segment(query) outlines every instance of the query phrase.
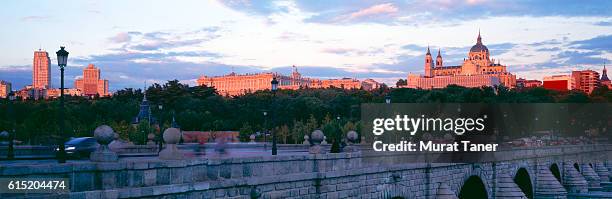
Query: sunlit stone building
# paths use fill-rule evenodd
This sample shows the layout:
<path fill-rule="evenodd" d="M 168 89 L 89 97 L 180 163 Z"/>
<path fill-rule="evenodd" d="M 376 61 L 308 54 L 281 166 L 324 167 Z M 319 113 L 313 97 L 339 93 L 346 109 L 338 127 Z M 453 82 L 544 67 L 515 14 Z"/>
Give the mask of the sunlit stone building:
<path fill-rule="evenodd" d="M 302 77 L 302 76 L 293 65 L 293 72 L 289 76 L 271 72 L 250 74 L 237 74 L 233 72 L 227 75 L 210 77 L 206 76 L 202 76 L 197 79 L 197 85 L 204 86 L 215 87 L 220 94 L 225 95 L 234 96 L 256 91 L 270 89 L 272 79 L 275 78 L 279 81 L 278 89 L 285 89 L 296 90 L 302 88 L 327 88 L 332 87 L 348 89 L 358 89 L 362 88 L 366 89 L 371 88 L 377 88 L 381 85 L 374 80 L 370 80 L 362 82 L 353 78 L 331 79 L 324 80 Z"/>
<path fill-rule="evenodd" d="M 45 90 L 45 98 L 57 98 L 61 96 L 61 90 L 58 88 L 52 88 L 54 89 L 49 89 Z M 64 95 L 67 96 L 81 96 L 83 95 L 81 90 L 74 88 L 65 88 L 64 91 Z"/>
<path fill-rule="evenodd" d="M 89 64 L 83 71 L 83 78 L 76 79 L 74 84 L 76 89 L 80 90 L 83 95 L 92 96 L 96 95 L 103 96 L 108 96 L 109 94 L 108 89 L 109 85 L 108 80 L 100 79 L 100 69 L 96 68 L 93 64 Z"/>
<path fill-rule="evenodd" d="M 462 65 L 452 66 L 445 66 L 443 60 L 440 49 L 435 60 L 433 59 L 428 46 L 425 58 L 424 75 L 409 74 L 406 87 L 413 88 L 429 89 L 434 88 L 443 88 L 449 85 L 457 85 L 467 87 L 476 87 L 502 85 L 513 89 L 516 85 L 516 76 L 508 72 L 505 65 L 500 64 L 500 62 L 495 63 L 494 59 L 490 58 L 490 53 L 487 47 L 482 43 L 482 39 L 479 32 L 476 44 L 471 48 L 468 54 L 468 58 L 463 61 Z"/>
<path fill-rule="evenodd" d="M 0 80 L 0 98 L 7 98 L 11 92 L 12 91 L 11 84 L 10 82 Z"/>
<path fill-rule="evenodd" d="M 32 79 L 33 80 L 32 85 L 33 89 L 46 89 L 51 88 L 51 77 L 50 64 L 50 60 L 49 56 L 47 52 L 40 49 L 34 52 L 33 64 Z"/>
<path fill-rule="evenodd" d="M 520 88 L 530 88 L 541 87 L 542 85 L 542 81 L 538 80 L 532 79 L 531 80 L 522 78 L 518 78 L 516 81 L 516 86 Z"/>

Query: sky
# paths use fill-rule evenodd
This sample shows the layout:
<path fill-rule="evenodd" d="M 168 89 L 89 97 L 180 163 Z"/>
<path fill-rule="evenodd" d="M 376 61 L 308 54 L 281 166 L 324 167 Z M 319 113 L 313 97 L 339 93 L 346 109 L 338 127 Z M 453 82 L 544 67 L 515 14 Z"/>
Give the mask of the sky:
<path fill-rule="evenodd" d="M 475 41 L 479 31 L 493 58 L 508 66 L 509 71 L 522 78 L 540 79 L 544 76 L 564 74 L 572 70 L 590 69 L 601 71 L 604 63 L 612 60 L 612 1 L 600 0 L 569 1 L 519 0 L 396 0 L 383 1 L 363 0 L 280 0 L 186 0 L 178 1 L 156 0 L 83 0 L 27 1 L 9 0 L 0 7 L 0 16 L 3 20 L 3 29 L 0 33 L 0 79 L 11 82 L 15 90 L 31 83 L 32 60 L 34 51 L 40 49 L 49 51 L 52 62 L 52 85 L 58 88 L 59 78 L 55 52 L 63 45 L 70 53 L 66 74 L 67 86 L 72 88 L 74 79 L 82 76 L 82 69 L 91 63 L 100 68 L 102 78 L 109 80 L 111 90 L 143 87 L 145 83 L 160 83 L 175 79 L 193 86 L 200 75 L 215 76 L 230 73 L 278 72 L 289 74 L 293 64 L 304 76 L 324 79 L 350 77 L 361 79 L 370 78 L 392 85 L 410 73 L 423 73 L 424 55 L 428 45 L 435 55 L 440 48 L 445 65 L 460 65 Z"/>

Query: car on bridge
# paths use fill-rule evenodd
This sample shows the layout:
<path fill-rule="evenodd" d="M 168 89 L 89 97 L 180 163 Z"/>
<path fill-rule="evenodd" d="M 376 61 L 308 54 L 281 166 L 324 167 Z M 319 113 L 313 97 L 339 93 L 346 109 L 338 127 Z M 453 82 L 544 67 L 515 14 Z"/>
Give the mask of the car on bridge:
<path fill-rule="evenodd" d="M 89 158 L 90 154 L 96 150 L 99 146 L 99 145 L 95 139 L 96 138 L 90 137 L 76 137 L 78 138 L 73 138 L 67 142 L 65 144 L 65 150 L 68 155 L 69 156 L 75 158 Z M 56 151 L 60 149 L 56 148 Z"/>

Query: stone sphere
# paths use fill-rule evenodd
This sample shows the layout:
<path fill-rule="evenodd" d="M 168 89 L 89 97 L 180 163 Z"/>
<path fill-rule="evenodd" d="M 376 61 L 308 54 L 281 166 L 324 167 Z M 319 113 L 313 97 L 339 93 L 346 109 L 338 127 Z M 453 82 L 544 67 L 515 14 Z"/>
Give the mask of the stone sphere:
<path fill-rule="evenodd" d="M 316 144 L 321 143 L 323 140 L 325 136 L 324 135 L 322 131 L 320 130 L 316 130 L 312 132 L 310 137 L 312 142 Z"/>
<path fill-rule="evenodd" d="M 152 133 L 149 133 L 147 136 L 148 140 L 153 140 L 155 137 L 156 136 Z"/>
<path fill-rule="evenodd" d="M 106 145 L 113 141 L 115 138 L 115 134 L 113 130 L 110 126 L 106 125 L 101 125 L 94 130 L 94 137 L 97 141 L 99 144 Z"/>
<path fill-rule="evenodd" d="M 311 138 L 307 135 L 304 135 L 303 139 L 304 137 L 304 140 L 309 140 Z"/>
<path fill-rule="evenodd" d="M 256 138 L 257 137 L 253 134 L 251 134 L 249 138 L 251 139 L 249 140 L 255 140 Z"/>
<path fill-rule="evenodd" d="M 351 130 L 351 131 L 348 132 L 346 136 L 349 141 L 354 143 L 355 142 L 357 141 L 358 136 L 357 132 Z"/>
<path fill-rule="evenodd" d="M 179 129 L 175 128 L 169 128 L 165 130 L 163 136 L 164 141 L 168 144 L 177 144 L 180 140 L 181 134 Z"/>

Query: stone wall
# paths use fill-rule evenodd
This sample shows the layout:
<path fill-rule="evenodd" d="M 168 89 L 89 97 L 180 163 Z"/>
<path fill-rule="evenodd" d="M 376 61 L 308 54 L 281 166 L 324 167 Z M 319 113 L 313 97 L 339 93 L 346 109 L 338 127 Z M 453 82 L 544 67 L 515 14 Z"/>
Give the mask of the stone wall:
<path fill-rule="evenodd" d="M 504 161 L 466 164 L 430 163 L 388 163 L 402 156 L 397 154 L 383 155 L 366 151 L 352 153 L 283 155 L 260 157 L 193 159 L 172 161 L 153 158 L 122 160 L 110 163 L 76 162 L 61 164 L 54 163 L 34 165 L 20 165 L 0 166 L 0 178 L 20 177 L 50 177 L 69 178 L 72 193 L 65 195 L 42 195 L 30 194 L 25 196 L 44 198 L 139 198 L 162 198 L 166 196 L 196 198 L 250 198 L 255 195 L 264 198 L 284 198 L 288 197 L 307 198 L 344 198 L 349 197 L 376 198 L 387 198 L 395 196 L 410 198 L 433 198 L 441 184 L 448 185 L 451 191 L 458 195 L 465 181 L 471 176 L 478 176 L 485 184 L 489 197 L 495 197 L 499 176 L 507 175 L 513 178 L 519 168 L 526 168 L 529 174 L 535 191 L 538 165 L 548 166 L 553 163 L 599 161 L 612 149 L 609 145 L 548 147 L 525 149 L 509 149 L 498 152 Z M 20 197 L 25 195 L 2 194 L 0 197 Z"/>

